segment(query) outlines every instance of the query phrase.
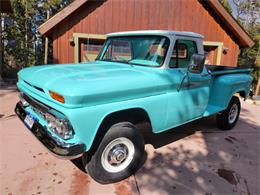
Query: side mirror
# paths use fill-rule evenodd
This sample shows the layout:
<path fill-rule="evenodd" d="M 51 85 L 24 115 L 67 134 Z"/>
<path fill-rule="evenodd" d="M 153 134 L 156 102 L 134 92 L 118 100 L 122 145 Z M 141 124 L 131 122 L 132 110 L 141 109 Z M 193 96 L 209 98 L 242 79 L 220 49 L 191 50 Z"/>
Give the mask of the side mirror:
<path fill-rule="evenodd" d="M 191 61 L 189 65 L 188 66 L 188 71 L 192 73 L 200 73 L 202 72 L 204 67 L 205 59 L 204 55 L 198 54 L 193 54 L 191 58 Z"/>

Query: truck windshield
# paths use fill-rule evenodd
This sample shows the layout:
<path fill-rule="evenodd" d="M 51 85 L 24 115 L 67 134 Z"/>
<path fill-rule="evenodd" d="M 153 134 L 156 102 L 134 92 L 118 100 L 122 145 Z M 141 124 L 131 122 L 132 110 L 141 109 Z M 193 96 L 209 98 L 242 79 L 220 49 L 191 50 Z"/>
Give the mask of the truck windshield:
<path fill-rule="evenodd" d="M 114 37 L 108 38 L 104 45 L 103 49 L 101 50 L 100 54 L 97 59 L 101 61 L 108 61 L 125 63 L 137 65 L 158 67 L 162 65 L 164 61 L 169 45 L 169 38 L 162 36 L 129 36 L 125 37 Z"/>

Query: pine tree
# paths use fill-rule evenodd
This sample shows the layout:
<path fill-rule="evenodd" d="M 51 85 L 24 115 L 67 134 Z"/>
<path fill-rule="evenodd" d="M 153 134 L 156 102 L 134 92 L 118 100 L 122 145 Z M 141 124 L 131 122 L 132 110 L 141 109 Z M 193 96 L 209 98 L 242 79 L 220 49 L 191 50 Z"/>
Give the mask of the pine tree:
<path fill-rule="evenodd" d="M 50 15 L 53 15 L 69 4 L 72 0 L 11 0 L 13 14 L 4 14 L 4 30 L 3 34 L 4 52 L 4 76 L 15 76 L 17 72 L 13 70 L 18 70 L 26 66 L 30 66 L 39 64 L 43 64 L 44 54 L 43 47 L 44 49 L 44 44 L 43 37 L 39 33 L 37 29 L 46 19 L 47 11 L 49 11 Z"/>
<path fill-rule="evenodd" d="M 232 8 L 228 0 L 220 0 L 220 2 L 231 15 L 232 13 Z"/>
<path fill-rule="evenodd" d="M 256 86 L 260 76 L 260 22 L 260 2 L 257 0 L 233 0 L 233 2 L 236 6 L 236 11 L 237 15 L 235 15 L 235 17 L 240 24 L 244 27 L 256 44 L 251 48 L 241 49 L 240 52 L 238 60 L 238 65 L 247 67 L 249 66 L 253 68 L 254 68 L 253 77 L 254 77 L 253 84 L 253 88 L 255 92 L 256 90 Z"/>

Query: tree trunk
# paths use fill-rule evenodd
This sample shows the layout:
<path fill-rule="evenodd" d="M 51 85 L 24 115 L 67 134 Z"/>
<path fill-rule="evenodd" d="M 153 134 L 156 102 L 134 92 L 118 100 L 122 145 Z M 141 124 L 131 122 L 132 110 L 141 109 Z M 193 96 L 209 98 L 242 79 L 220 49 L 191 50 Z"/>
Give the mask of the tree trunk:
<path fill-rule="evenodd" d="M 45 37 L 45 49 L 44 60 L 44 64 L 48 64 L 48 41 L 49 43 L 48 37 Z"/>
<path fill-rule="evenodd" d="M 258 82 L 256 87 L 256 91 L 255 96 L 258 96 L 259 95 L 260 85 L 260 79 L 259 77 Z"/>

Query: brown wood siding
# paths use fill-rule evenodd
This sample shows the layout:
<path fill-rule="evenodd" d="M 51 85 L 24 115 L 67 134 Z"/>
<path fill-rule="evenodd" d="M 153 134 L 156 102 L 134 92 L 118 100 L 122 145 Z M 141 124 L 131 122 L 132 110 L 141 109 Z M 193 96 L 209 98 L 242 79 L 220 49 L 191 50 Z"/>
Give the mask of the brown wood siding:
<path fill-rule="evenodd" d="M 108 34 L 112 32 L 134 30 L 151 30 L 155 29 L 166 30 L 189 31 L 200 33 L 205 36 L 205 41 L 223 42 L 225 48 L 228 48 L 228 52 L 226 55 L 222 54 L 221 59 L 221 64 L 224 65 L 236 66 L 239 47 L 235 42 L 220 25 L 197 0 L 132 0 L 108 0 L 103 2 L 99 1 L 94 3 L 90 1 L 86 3 L 62 22 L 56 26 L 52 33 L 54 54 L 55 63 L 73 63 L 74 59 L 73 46 L 68 42 L 74 33 Z"/>

